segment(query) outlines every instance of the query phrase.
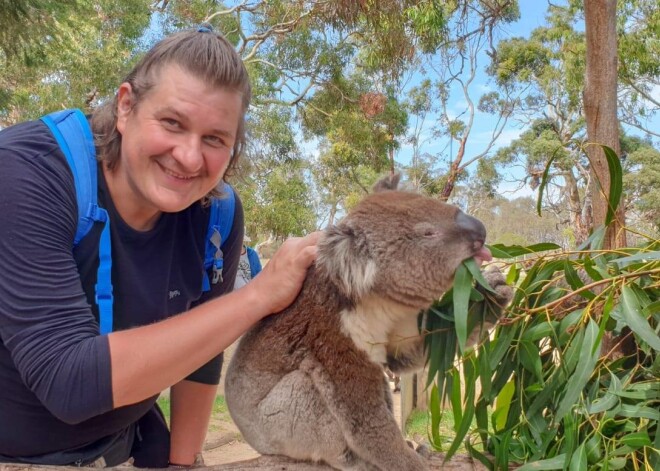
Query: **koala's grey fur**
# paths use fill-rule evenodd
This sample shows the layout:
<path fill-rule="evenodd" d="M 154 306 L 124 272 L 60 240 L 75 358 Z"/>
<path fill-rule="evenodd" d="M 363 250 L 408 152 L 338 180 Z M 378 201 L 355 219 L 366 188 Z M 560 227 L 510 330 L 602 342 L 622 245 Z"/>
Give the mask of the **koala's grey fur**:
<path fill-rule="evenodd" d="M 422 367 L 424 362 L 423 339 L 418 330 L 417 315 L 451 286 L 455 270 L 462 261 L 481 252 L 486 231 L 479 221 L 440 201 L 412 193 L 396 191 L 398 177 L 383 181 L 336 226 L 327 229 L 319 245 L 319 255 L 314 267 L 310 268 L 301 293 L 293 304 L 283 312 L 264 319 L 243 336 L 227 371 L 225 386 L 226 401 L 232 418 L 249 444 L 262 454 L 279 454 L 302 460 L 322 461 L 340 470 L 366 470 L 399 471 L 427 469 L 424 460 L 405 442 L 393 416 L 390 391 L 383 370 L 386 365 L 395 373 Z"/>

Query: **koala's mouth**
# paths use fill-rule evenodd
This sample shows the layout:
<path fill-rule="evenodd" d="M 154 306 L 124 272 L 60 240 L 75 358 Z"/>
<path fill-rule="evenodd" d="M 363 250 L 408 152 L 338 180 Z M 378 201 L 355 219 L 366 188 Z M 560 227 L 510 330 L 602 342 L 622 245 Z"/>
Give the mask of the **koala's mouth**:
<path fill-rule="evenodd" d="M 480 242 L 477 242 L 480 246 L 476 251 L 473 257 L 479 266 L 485 262 L 489 262 L 493 259 L 492 255 L 489 249 Z"/>

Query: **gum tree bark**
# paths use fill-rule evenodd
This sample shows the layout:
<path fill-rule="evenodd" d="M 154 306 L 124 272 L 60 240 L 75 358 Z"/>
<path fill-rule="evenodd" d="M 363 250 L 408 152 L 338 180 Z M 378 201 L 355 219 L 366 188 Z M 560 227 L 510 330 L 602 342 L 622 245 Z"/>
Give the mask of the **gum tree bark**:
<path fill-rule="evenodd" d="M 604 224 L 608 208 L 608 197 L 610 186 L 610 175 L 604 152 L 598 144 L 606 145 L 620 155 L 619 124 L 617 113 L 617 61 L 616 0 L 584 0 L 586 41 L 586 73 L 583 99 L 589 145 L 587 151 L 591 164 L 591 174 L 593 214 L 594 227 Z M 619 204 L 615 218 L 608 228 L 603 245 L 604 249 L 622 247 L 626 245 L 624 201 Z"/>

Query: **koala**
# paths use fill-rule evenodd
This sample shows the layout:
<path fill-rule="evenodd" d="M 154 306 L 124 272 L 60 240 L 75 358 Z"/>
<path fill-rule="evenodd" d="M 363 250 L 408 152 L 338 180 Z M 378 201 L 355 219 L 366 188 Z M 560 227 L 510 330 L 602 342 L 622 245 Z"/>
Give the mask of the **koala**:
<path fill-rule="evenodd" d="M 262 320 L 246 333 L 240 341 L 228 368 L 225 381 L 225 397 L 230 414 L 247 442 L 262 455 L 285 455 L 294 459 L 325 463 L 338 470 L 393 471 L 427 470 L 426 462 L 404 440 L 393 415 L 390 389 L 384 371 L 385 366 L 395 373 L 423 367 L 424 363 L 423 337 L 418 330 L 418 315 L 451 286 L 456 268 L 466 259 L 491 260 L 490 252 L 484 247 L 486 232 L 482 223 L 455 207 L 422 195 L 396 190 L 398 179 L 397 175 L 382 180 L 340 223 L 326 229 L 319 244 L 317 261 L 309 270 L 300 294 L 288 309 Z"/>

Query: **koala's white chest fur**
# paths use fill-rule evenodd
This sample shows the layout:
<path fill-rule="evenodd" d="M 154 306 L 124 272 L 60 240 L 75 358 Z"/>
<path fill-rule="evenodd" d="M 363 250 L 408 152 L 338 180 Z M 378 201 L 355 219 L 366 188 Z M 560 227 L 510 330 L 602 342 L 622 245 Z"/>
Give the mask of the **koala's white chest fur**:
<path fill-rule="evenodd" d="M 387 361 L 387 354 L 399 346 L 403 346 L 408 341 L 419 336 L 417 321 L 418 310 L 374 296 L 369 296 L 361 301 L 355 308 L 342 311 L 340 315 L 341 321 L 341 329 L 344 334 L 351 338 L 357 347 L 367 353 L 371 361 L 383 366 Z"/>

